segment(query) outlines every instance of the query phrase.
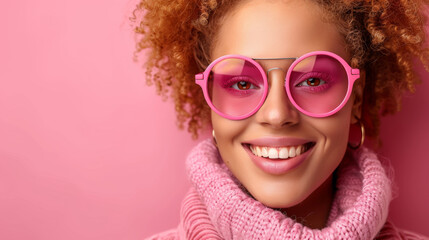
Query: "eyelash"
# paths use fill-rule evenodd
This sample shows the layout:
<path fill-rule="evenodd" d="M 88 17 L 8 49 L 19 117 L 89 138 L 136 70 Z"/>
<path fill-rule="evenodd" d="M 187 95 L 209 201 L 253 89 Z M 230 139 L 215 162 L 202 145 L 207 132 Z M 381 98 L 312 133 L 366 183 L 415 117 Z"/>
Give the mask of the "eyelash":
<path fill-rule="evenodd" d="M 256 91 L 260 88 L 259 84 L 257 84 L 255 80 L 247 76 L 233 76 L 222 81 L 221 80 L 220 85 L 223 89 L 231 94 L 235 95 L 238 97 L 246 97 L 250 95 Z M 235 85 L 239 83 L 241 81 L 249 82 L 252 85 L 250 89 L 244 90 L 240 90 L 233 87 Z"/>
<path fill-rule="evenodd" d="M 222 81 L 222 87 L 227 88 L 231 88 L 236 84 L 237 84 L 242 81 L 247 82 L 249 82 L 251 85 L 252 83 L 253 88 L 248 89 L 258 89 L 259 87 L 257 83 L 251 78 L 246 76 L 234 76 L 224 81 Z M 234 90 L 241 91 L 249 91 L 247 90 L 241 90 L 233 88 Z"/>
<path fill-rule="evenodd" d="M 302 90 L 310 92 L 318 92 L 322 91 L 326 89 L 331 85 L 332 81 L 330 74 L 321 72 L 307 72 L 309 73 L 305 73 L 298 78 L 294 83 L 293 86 L 303 88 Z M 311 78 L 318 78 L 325 83 L 321 84 L 323 85 L 317 86 L 305 86 L 301 85 L 302 83 L 306 81 Z"/>

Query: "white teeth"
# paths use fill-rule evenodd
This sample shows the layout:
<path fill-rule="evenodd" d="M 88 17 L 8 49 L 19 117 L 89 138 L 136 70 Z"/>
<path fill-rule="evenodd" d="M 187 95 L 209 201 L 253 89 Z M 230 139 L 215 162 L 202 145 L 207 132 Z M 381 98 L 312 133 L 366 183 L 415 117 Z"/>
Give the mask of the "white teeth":
<path fill-rule="evenodd" d="M 280 148 L 279 154 L 279 158 L 283 159 L 287 159 L 289 157 L 288 153 L 288 149 L 286 148 Z"/>
<path fill-rule="evenodd" d="M 296 154 L 297 156 L 301 154 L 302 150 L 302 145 L 301 145 L 297 147 L 296 150 Z"/>
<path fill-rule="evenodd" d="M 269 158 L 272 159 L 277 159 L 279 154 L 277 150 L 278 149 L 273 148 L 269 148 L 268 155 Z"/>
<path fill-rule="evenodd" d="M 275 148 L 268 147 L 256 146 L 250 145 L 250 149 L 253 154 L 260 157 L 264 157 L 272 159 L 285 159 L 290 158 L 301 155 L 303 153 L 308 150 L 307 149 L 304 145 L 285 147 L 273 147 Z"/>
<path fill-rule="evenodd" d="M 267 147 L 262 147 L 261 154 L 261 156 L 266 157 L 268 157 L 268 152 Z"/>
<path fill-rule="evenodd" d="M 296 152 L 294 147 L 290 147 L 289 150 L 289 157 L 295 157 L 296 156 Z"/>

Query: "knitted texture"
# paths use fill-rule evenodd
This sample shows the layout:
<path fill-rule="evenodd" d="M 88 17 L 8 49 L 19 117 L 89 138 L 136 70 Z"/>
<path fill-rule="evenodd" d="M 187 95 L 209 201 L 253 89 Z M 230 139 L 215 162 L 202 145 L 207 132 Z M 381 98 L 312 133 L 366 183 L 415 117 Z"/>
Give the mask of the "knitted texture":
<path fill-rule="evenodd" d="M 409 232 L 400 232 L 391 224 L 386 222 L 391 195 L 391 183 L 378 159 L 374 153 L 363 147 L 353 153 L 352 160 L 342 162 L 337 172 L 336 191 L 326 227 L 320 230 L 308 228 L 279 212 L 263 205 L 244 192 L 239 182 L 232 174 L 223 162 L 211 139 L 199 144 L 190 154 L 186 163 L 189 178 L 193 186 L 187 194 L 182 204 L 180 223 L 177 230 L 169 231 L 162 234 L 153 236 L 148 239 L 324 239 L 404 239 L 408 237 L 412 239 L 424 239 Z"/>

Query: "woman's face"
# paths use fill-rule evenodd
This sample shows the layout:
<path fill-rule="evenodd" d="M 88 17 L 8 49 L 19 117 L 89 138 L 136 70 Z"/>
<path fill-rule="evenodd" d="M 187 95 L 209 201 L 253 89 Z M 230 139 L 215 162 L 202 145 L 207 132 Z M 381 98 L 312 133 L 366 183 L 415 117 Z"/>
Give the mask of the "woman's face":
<path fill-rule="evenodd" d="M 317 189 L 332 173 L 342 160 L 346 151 L 354 97 L 352 96 L 344 107 L 334 115 L 323 118 L 313 118 L 300 113 L 290 102 L 285 91 L 284 82 L 287 66 L 282 65 L 283 70 L 275 69 L 268 74 L 269 90 L 268 95 L 260 110 L 247 119 L 237 121 L 223 118 L 212 111 L 212 121 L 218 147 L 224 161 L 234 175 L 257 200 L 272 208 L 286 208 L 294 206 L 301 202 Z M 344 41 L 334 25 L 324 20 L 322 11 L 313 2 L 296 0 L 286 1 L 262 1 L 252 0 L 241 3 L 226 16 L 220 28 L 212 50 L 212 59 L 229 54 L 238 54 L 254 58 L 273 58 L 298 57 L 311 51 L 329 51 L 337 54 L 348 62 L 349 56 L 345 49 Z M 292 164 L 288 167 L 265 169 L 257 164 L 250 148 L 263 147 L 272 147 L 289 149 L 292 145 L 304 152 L 302 161 L 298 161 L 298 165 Z M 264 66 L 265 70 L 276 67 L 285 63 L 277 61 L 265 61 Z M 310 143 L 303 147 L 301 143 Z M 294 162 L 291 157 L 287 161 Z"/>

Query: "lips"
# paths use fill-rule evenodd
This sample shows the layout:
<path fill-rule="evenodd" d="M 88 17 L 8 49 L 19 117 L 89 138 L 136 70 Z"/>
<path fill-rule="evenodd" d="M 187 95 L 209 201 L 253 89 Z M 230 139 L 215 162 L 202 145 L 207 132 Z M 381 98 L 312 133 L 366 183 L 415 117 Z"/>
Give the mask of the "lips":
<path fill-rule="evenodd" d="M 284 138 L 260 138 L 243 143 L 244 148 L 255 165 L 265 172 L 271 174 L 277 175 L 286 173 L 304 162 L 315 144 L 315 142 L 308 139 Z"/>

